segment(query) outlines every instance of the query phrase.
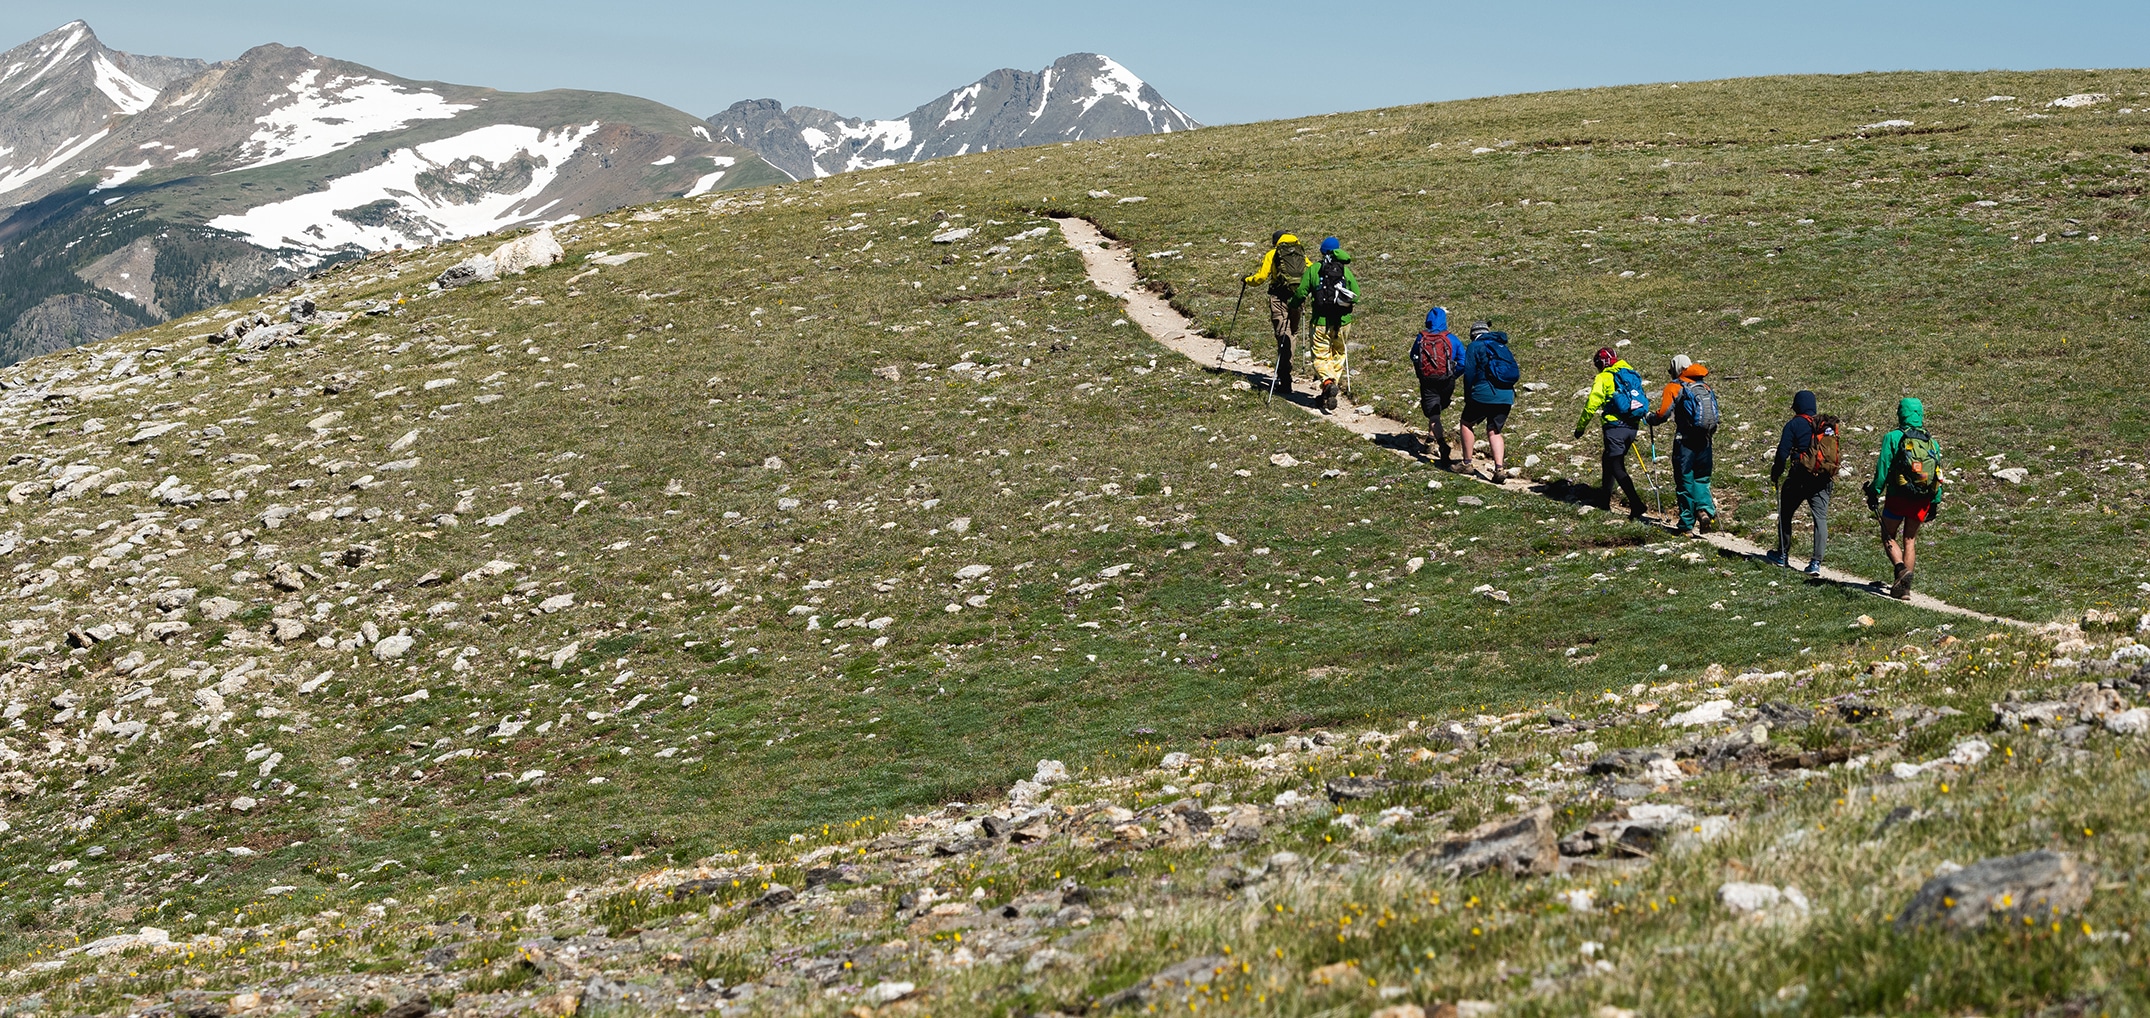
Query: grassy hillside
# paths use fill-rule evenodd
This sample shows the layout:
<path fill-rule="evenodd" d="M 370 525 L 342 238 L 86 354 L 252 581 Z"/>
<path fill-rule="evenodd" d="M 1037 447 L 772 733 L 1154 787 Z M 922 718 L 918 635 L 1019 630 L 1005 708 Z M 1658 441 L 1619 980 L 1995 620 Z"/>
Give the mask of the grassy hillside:
<path fill-rule="evenodd" d="M 1408 409 L 1400 338 L 1429 301 L 1503 322 L 1545 390 L 1520 405 L 1510 462 L 1561 472 L 1591 348 L 1615 339 L 1646 369 L 1685 349 L 1733 379 L 1722 482 L 1746 527 L 1766 528 L 1762 458 L 1796 386 L 1865 427 L 1902 391 L 1923 395 L 1962 480 L 1922 557 L 1921 584 L 1949 600 L 2032 621 L 2140 602 L 2143 425 L 2125 323 L 2140 303 L 2133 205 L 2089 192 L 2129 186 L 2127 76 L 1923 76 L 1757 81 L 1520 97 L 991 155 L 666 205 L 565 230 L 566 264 L 439 295 L 424 284 L 479 243 L 347 265 L 305 287 L 322 308 L 367 313 L 258 353 L 202 340 L 229 319 L 212 313 L 0 372 L 0 422 L 15 445 L 2 555 L 16 572 L 8 671 L 1 939 L 23 961 L 141 924 L 238 945 L 242 928 L 377 914 L 367 938 L 319 955 L 321 966 L 413 971 L 411 929 L 474 909 L 496 934 L 552 891 L 716 853 L 886 830 L 905 809 L 993 798 L 1045 756 L 1106 776 L 1152 765 L 1167 749 L 1240 755 L 1276 733 L 1595 705 L 1605 693 L 1740 671 L 1785 672 L 1985 635 L 1883 600 L 1702 553 L 1655 530 L 1437 474 L 1180 361 L 1132 328 L 1039 215 L 1072 209 L 1105 223 L 1184 307 L 1219 323 L 1272 225 L 1344 235 L 1364 267 L 1365 389 Z M 17 986 L 111 1011 L 182 985 L 172 964 L 79 986 L 80 955 Z M 2029 648 L 1950 707 L 1974 713 L 1925 739 L 1982 728 L 1980 698 L 2045 666 Z M 1845 509 L 1843 558 L 1878 574 L 1871 540 Z M 1880 693 L 1800 674 L 1772 696 Z M 2020 487 L 1984 476 L 1992 455 L 2034 471 Z M 2048 110 L 2046 99 L 2096 87 L 2114 101 Z M 267 979 L 231 955 L 218 986 Z M 1455 827 L 1504 807 L 1498 797 L 1467 803 Z M 1853 130 L 1895 116 L 1917 122 L 1886 137 Z"/>

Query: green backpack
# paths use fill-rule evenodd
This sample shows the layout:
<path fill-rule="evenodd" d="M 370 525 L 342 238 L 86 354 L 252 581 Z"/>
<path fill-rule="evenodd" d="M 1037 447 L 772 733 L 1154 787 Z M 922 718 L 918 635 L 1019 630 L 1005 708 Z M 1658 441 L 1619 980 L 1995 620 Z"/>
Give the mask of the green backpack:
<path fill-rule="evenodd" d="M 1922 498 L 1930 498 L 1937 492 L 1941 482 L 1941 453 L 1937 443 L 1928 433 L 1916 428 L 1906 428 L 1896 455 L 1894 471 L 1903 490 Z"/>
<path fill-rule="evenodd" d="M 1285 242 L 1275 248 L 1269 287 L 1272 296 L 1288 300 L 1296 298 L 1297 292 L 1308 264 L 1308 260 L 1301 245 L 1296 242 Z"/>

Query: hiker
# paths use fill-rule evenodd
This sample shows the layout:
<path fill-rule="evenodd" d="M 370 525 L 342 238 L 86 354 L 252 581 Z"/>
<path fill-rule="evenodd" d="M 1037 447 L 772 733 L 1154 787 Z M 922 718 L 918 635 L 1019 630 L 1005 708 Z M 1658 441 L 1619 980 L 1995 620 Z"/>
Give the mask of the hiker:
<path fill-rule="evenodd" d="M 1916 560 L 1915 542 L 1923 524 L 1936 516 L 1942 495 L 1941 451 L 1936 441 L 1923 430 L 1924 417 L 1922 401 L 1908 396 L 1898 402 L 1898 428 L 1883 436 L 1874 477 L 1864 488 L 1869 508 L 1880 516 L 1883 549 L 1894 568 L 1894 580 L 1890 588 L 1891 595 L 1902 600 L 1908 597 L 1913 585 Z"/>
<path fill-rule="evenodd" d="M 1842 464 L 1836 417 L 1819 415 L 1816 395 L 1810 391 L 1800 390 L 1793 399 L 1793 416 L 1782 429 L 1771 471 L 1771 482 L 1778 487 L 1779 505 L 1776 548 L 1764 557 L 1771 564 L 1788 567 L 1793 518 L 1801 504 L 1808 507 L 1813 517 L 1812 557 L 1803 572 L 1819 577 L 1827 541 L 1827 521 L 1835 477 Z"/>
<path fill-rule="evenodd" d="M 1639 372 L 1609 349 L 1601 347 L 1592 358 L 1598 373 L 1589 392 L 1584 410 L 1572 435 L 1579 440 L 1594 420 L 1602 426 L 1601 481 L 1594 504 L 1610 512 L 1615 484 L 1630 505 L 1629 520 L 1643 520 L 1647 510 L 1636 489 L 1625 460 L 1650 409 Z"/>
<path fill-rule="evenodd" d="M 1424 328 L 1413 337 L 1410 359 L 1418 378 L 1421 409 L 1428 421 L 1429 440 L 1437 446 L 1441 467 L 1448 468 L 1451 463 L 1451 451 L 1441 419 L 1443 412 L 1452 404 L 1456 382 L 1464 374 L 1464 346 L 1448 329 L 1448 313 L 1445 307 L 1435 306 L 1427 314 Z"/>
<path fill-rule="evenodd" d="M 1291 384 L 1293 343 L 1299 330 L 1304 299 L 1300 291 L 1301 280 L 1307 267 L 1307 260 L 1298 238 L 1285 230 L 1272 235 L 1272 247 L 1264 256 L 1258 269 L 1242 281 L 1249 286 L 1266 282 L 1270 319 L 1277 346 L 1277 356 L 1272 387 L 1289 392 Z"/>
<path fill-rule="evenodd" d="M 1680 532 L 1688 536 L 1698 536 L 1706 529 L 1713 528 L 1717 511 L 1710 488 L 1713 465 L 1713 437 L 1720 420 L 1717 398 L 1711 383 L 1707 381 L 1708 369 L 1683 353 L 1672 357 L 1669 369 L 1671 380 L 1663 389 L 1657 407 L 1647 420 L 1654 427 L 1671 419 L 1676 427 L 1671 457 Z"/>
<path fill-rule="evenodd" d="M 1505 424 L 1515 399 L 1514 389 L 1519 379 L 1519 367 L 1504 332 L 1492 330 L 1490 321 L 1473 322 L 1469 329 L 1471 340 L 1465 351 L 1464 363 L 1465 403 L 1460 417 L 1459 440 L 1462 456 L 1459 470 L 1465 473 L 1474 473 L 1475 438 L 1474 429 L 1482 424 L 1487 429 L 1492 465 L 1491 474 L 1479 475 L 1497 481 L 1504 471 L 1505 442 L 1504 435 Z"/>
<path fill-rule="evenodd" d="M 1312 304 L 1313 354 L 1316 372 L 1320 380 L 1320 408 L 1325 413 L 1333 413 L 1338 407 L 1338 385 L 1346 366 L 1346 351 L 1353 311 L 1359 292 L 1359 283 L 1350 267 L 1351 255 L 1341 248 L 1339 239 L 1331 235 L 1320 242 L 1321 261 L 1305 268 L 1297 293 L 1302 300 L 1310 299 Z"/>

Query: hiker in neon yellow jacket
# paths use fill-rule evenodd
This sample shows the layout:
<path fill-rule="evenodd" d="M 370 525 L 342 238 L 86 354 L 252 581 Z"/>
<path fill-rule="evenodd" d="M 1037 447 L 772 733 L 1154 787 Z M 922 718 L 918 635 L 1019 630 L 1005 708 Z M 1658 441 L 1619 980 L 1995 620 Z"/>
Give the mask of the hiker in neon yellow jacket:
<path fill-rule="evenodd" d="M 1616 485 L 1630 505 L 1630 519 L 1639 520 L 1645 517 L 1645 505 L 1638 492 L 1626 464 L 1626 455 L 1638 436 L 1637 421 L 1624 418 L 1613 412 L 1612 400 L 1617 391 L 1615 376 L 1620 371 L 1634 372 L 1632 366 L 1609 349 L 1601 348 L 1594 354 L 1593 362 L 1598 371 L 1587 398 L 1584 410 L 1575 427 L 1574 436 L 1579 441 L 1593 421 L 1602 427 L 1601 482 L 1594 501 L 1598 508 L 1610 511 L 1613 492 Z"/>
<path fill-rule="evenodd" d="M 1940 446 L 1924 429 L 1923 404 L 1918 398 L 1905 397 L 1898 406 L 1899 427 L 1884 436 L 1878 453 L 1874 477 L 1865 487 L 1869 507 L 1880 516 L 1883 550 L 1894 567 L 1895 577 L 1889 593 L 1900 599 L 1907 597 L 1913 585 L 1917 537 L 1922 525 L 1937 514 L 1944 490 Z"/>
<path fill-rule="evenodd" d="M 1271 250 L 1267 251 L 1255 272 L 1243 278 L 1245 285 L 1267 284 L 1267 297 L 1271 323 L 1278 350 L 1273 385 L 1288 393 L 1291 386 L 1293 344 L 1300 327 L 1304 296 L 1300 291 L 1301 278 L 1308 262 L 1298 238 L 1287 230 L 1273 234 Z"/>
<path fill-rule="evenodd" d="M 1321 384 L 1320 407 L 1326 413 L 1333 413 L 1337 407 L 1337 387 L 1345 366 L 1345 354 L 1353 311 L 1360 289 L 1359 282 L 1350 267 L 1351 256 L 1341 248 L 1338 238 L 1331 236 L 1321 242 L 1321 261 L 1309 264 L 1302 276 L 1298 292 L 1299 299 L 1312 301 L 1313 350 L 1315 366 Z M 1342 294 L 1323 293 L 1322 277 L 1325 270 L 1341 280 Z M 1331 297 L 1349 297 L 1343 302 L 1332 301 Z"/>

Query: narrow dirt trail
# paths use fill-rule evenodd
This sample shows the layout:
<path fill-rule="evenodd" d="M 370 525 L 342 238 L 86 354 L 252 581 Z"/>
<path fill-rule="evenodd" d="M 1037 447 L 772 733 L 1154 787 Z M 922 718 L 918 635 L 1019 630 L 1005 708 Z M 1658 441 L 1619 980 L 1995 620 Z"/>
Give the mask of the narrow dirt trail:
<path fill-rule="evenodd" d="M 1155 340 L 1208 370 L 1238 375 L 1257 389 L 1266 389 L 1273 379 L 1265 366 L 1246 361 L 1225 361 L 1226 342 L 1202 335 L 1196 324 L 1170 305 L 1164 297 L 1142 285 L 1130 254 L 1107 239 L 1094 224 L 1079 218 L 1057 218 L 1058 225 L 1067 243 L 1083 257 L 1091 283 L 1126 305 L 1129 318 Z M 1277 400 L 1363 437 L 1403 458 L 1424 462 L 1419 430 L 1372 412 L 1340 396 L 1340 406 L 1333 415 L 1323 415 L 1317 408 L 1318 385 L 1305 378 L 1295 380 L 1290 392 L 1277 391 Z M 1950 604 L 1914 591 L 1906 603 L 1929 611 L 2029 630 L 2033 623 L 1988 614 Z M 1759 560 L 1767 549 L 1731 534 L 1711 533 L 1696 539 L 1717 548 L 1721 554 Z M 1873 580 L 1824 567 L 1820 580 L 1885 598 L 1884 586 Z M 1463 474 L 1446 474 L 1445 478 L 1488 485 L 1516 493 L 1545 495 L 1543 486 L 1521 479 L 1488 481 Z M 1266 311 L 1259 312 L 1260 326 L 1266 336 Z M 1652 525 L 1674 532 L 1654 519 Z"/>

